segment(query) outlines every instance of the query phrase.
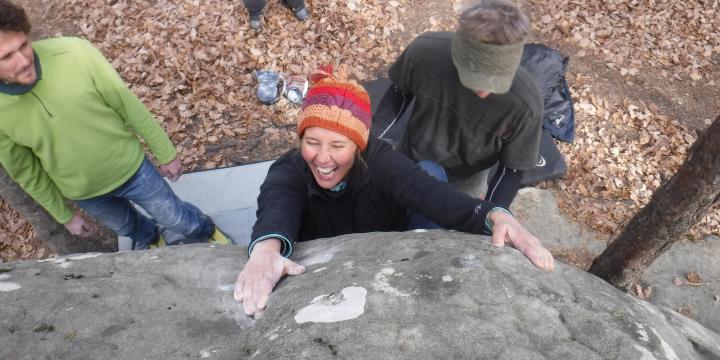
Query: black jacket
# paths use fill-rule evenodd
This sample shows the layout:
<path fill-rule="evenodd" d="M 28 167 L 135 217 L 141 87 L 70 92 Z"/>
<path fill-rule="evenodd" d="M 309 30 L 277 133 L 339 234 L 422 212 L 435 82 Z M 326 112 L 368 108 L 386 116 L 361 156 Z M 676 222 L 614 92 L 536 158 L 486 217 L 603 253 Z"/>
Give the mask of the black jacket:
<path fill-rule="evenodd" d="M 283 256 L 290 256 L 295 242 L 346 234 L 379 231 L 407 231 L 408 208 L 414 210 L 443 227 L 471 233 L 484 233 L 485 219 L 493 204 L 468 196 L 433 178 L 418 167 L 412 160 L 397 152 L 381 140 L 371 138 L 365 151 L 357 158 L 346 179 L 348 186 L 342 191 L 334 192 L 320 188 L 298 149 L 287 152 L 271 165 L 258 197 L 257 219 L 253 229 L 249 252 L 257 242 L 270 238 L 283 239 Z"/>

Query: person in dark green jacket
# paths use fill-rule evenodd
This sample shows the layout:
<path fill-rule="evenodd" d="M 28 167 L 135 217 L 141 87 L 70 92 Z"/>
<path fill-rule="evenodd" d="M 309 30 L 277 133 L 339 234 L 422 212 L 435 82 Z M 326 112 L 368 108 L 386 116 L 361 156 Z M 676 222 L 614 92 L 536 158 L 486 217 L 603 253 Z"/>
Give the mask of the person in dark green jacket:
<path fill-rule="evenodd" d="M 490 202 L 471 197 L 430 176 L 427 170 L 393 149 L 383 141 L 369 137 L 371 112 L 368 93 L 354 81 L 348 81 L 343 70 L 336 76 L 329 69 L 314 73 L 311 79 L 314 83 L 304 99 L 298 125 L 301 148 L 289 151 L 272 164 L 260 189 L 257 216 L 248 250 L 249 258 L 236 282 L 235 299 L 242 302 L 246 314 L 253 315 L 264 309 L 274 286 L 285 275 L 300 275 L 305 268 L 289 259 L 297 242 L 352 233 L 380 231 L 403 231 L 419 227 L 410 225 L 411 217 L 418 214 L 444 228 L 478 234 L 492 234 L 492 245 L 501 246 L 507 244 L 518 249 L 539 269 L 554 271 L 554 261 L 551 253 L 504 208 Z"/>
<path fill-rule="evenodd" d="M 374 135 L 384 138 L 389 134 L 400 134 L 396 149 L 416 161 L 427 160 L 437 162 L 452 176 L 462 178 L 481 173 L 486 180 L 489 169 L 498 163 L 498 168 L 488 185 L 484 198 L 508 208 L 521 185 L 523 172 L 535 168 L 538 163 L 542 125 L 543 99 L 534 79 L 519 65 L 525 40 L 530 30 L 529 18 L 516 5 L 507 0 L 474 0 L 467 3 L 459 18 L 457 32 L 429 32 L 422 34 L 412 41 L 389 69 L 388 73 L 393 84 L 383 97 L 374 119 Z M 397 121 L 414 98 L 414 103 L 410 117 L 404 129 L 393 129 L 400 125 Z"/>
<path fill-rule="evenodd" d="M 184 243 L 205 241 L 214 236 L 221 242 L 227 242 L 210 219 L 194 206 L 177 198 L 157 170 L 145 157 L 143 145 L 137 137 L 142 138 L 155 156 L 161 173 L 174 182 L 182 173 L 182 164 L 173 144 L 150 112 L 128 88 L 102 54 L 87 41 L 76 38 L 57 38 L 31 42 L 27 35 L 31 26 L 23 9 L 6 0 L 0 0 L 0 162 L 8 174 L 31 196 L 74 235 L 87 236 L 90 229 L 84 217 L 65 202 L 71 200 L 120 235 L 132 238 L 134 249 L 143 249 L 155 244 L 160 240 L 157 223 L 181 235 Z M 137 212 L 131 202 L 143 207 L 155 220 L 150 219 Z"/>

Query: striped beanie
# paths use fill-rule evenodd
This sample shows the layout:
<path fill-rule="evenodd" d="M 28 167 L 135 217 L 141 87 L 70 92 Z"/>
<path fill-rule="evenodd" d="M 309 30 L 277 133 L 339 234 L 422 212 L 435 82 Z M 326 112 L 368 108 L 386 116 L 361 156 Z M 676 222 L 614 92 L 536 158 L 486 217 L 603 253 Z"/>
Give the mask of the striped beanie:
<path fill-rule="evenodd" d="M 332 66 L 327 65 L 321 67 L 310 76 L 311 86 L 303 102 L 298 127 L 298 134 L 302 139 L 305 129 L 315 126 L 331 130 L 346 136 L 357 144 L 358 148 L 363 151 L 367 145 L 371 123 L 371 108 L 368 94 L 364 88 L 353 80 L 347 80 L 346 69 L 341 67 L 337 75 L 333 75 Z"/>

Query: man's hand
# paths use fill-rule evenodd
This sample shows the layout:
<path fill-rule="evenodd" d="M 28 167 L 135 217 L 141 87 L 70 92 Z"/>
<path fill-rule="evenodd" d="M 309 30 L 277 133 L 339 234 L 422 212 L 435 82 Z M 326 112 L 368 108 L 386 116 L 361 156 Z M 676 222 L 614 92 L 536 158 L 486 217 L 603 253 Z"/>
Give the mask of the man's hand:
<path fill-rule="evenodd" d="M 86 237 L 90 235 L 91 226 L 82 216 L 79 212 L 76 212 L 70 221 L 64 224 L 65 228 L 73 235 L 82 237 Z"/>
<path fill-rule="evenodd" d="M 182 163 L 181 163 L 180 159 L 177 155 L 170 163 L 164 165 L 160 165 L 160 172 L 163 176 L 168 178 L 172 182 L 176 182 L 183 173 Z"/>
<path fill-rule="evenodd" d="M 282 277 L 286 275 L 299 275 L 305 272 L 305 267 L 283 257 L 280 253 L 281 244 L 279 239 L 269 239 L 259 243 L 254 247 L 249 260 L 239 275 L 235 287 L 234 297 L 236 301 L 243 303 L 245 313 L 250 316 L 260 313 L 264 310 L 267 304 L 269 296 L 275 286 Z"/>
<path fill-rule="evenodd" d="M 542 245 L 538 239 L 529 232 L 512 216 L 501 211 L 493 211 L 488 215 L 493 224 L 492 245 L 503 247 L 506 243 L 517 249 L 521 252 L 537 267 L 546 271 L 554 271 L 555 266 L 552 254 L 546 249 Z"/>

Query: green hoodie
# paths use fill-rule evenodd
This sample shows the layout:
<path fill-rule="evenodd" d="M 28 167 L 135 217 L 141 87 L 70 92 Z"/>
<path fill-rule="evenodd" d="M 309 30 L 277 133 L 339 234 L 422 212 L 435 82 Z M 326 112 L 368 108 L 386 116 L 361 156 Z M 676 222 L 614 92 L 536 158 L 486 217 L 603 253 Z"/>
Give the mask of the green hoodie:
<path fill-rule="evenodd" d="M 42 68 L 42 77 L 29 92 L 19 95 L 0 93 L 0 162 L 10 176 L 60 223 L 66 223 L 73 217 L 73 212 L 64 199 L 86 199 L 105 194 L 119 187 L 136 172 L 144 158 L 144 149 L 136 134 L 142 137 L 161 164 L 170 163 L 176 156 L 176 149 L 153 116 L 142 103 L 127 87 L 117 73 L 100 52 L 87 41 L 76 38 L 55 38 L 32 43 Z"/>

